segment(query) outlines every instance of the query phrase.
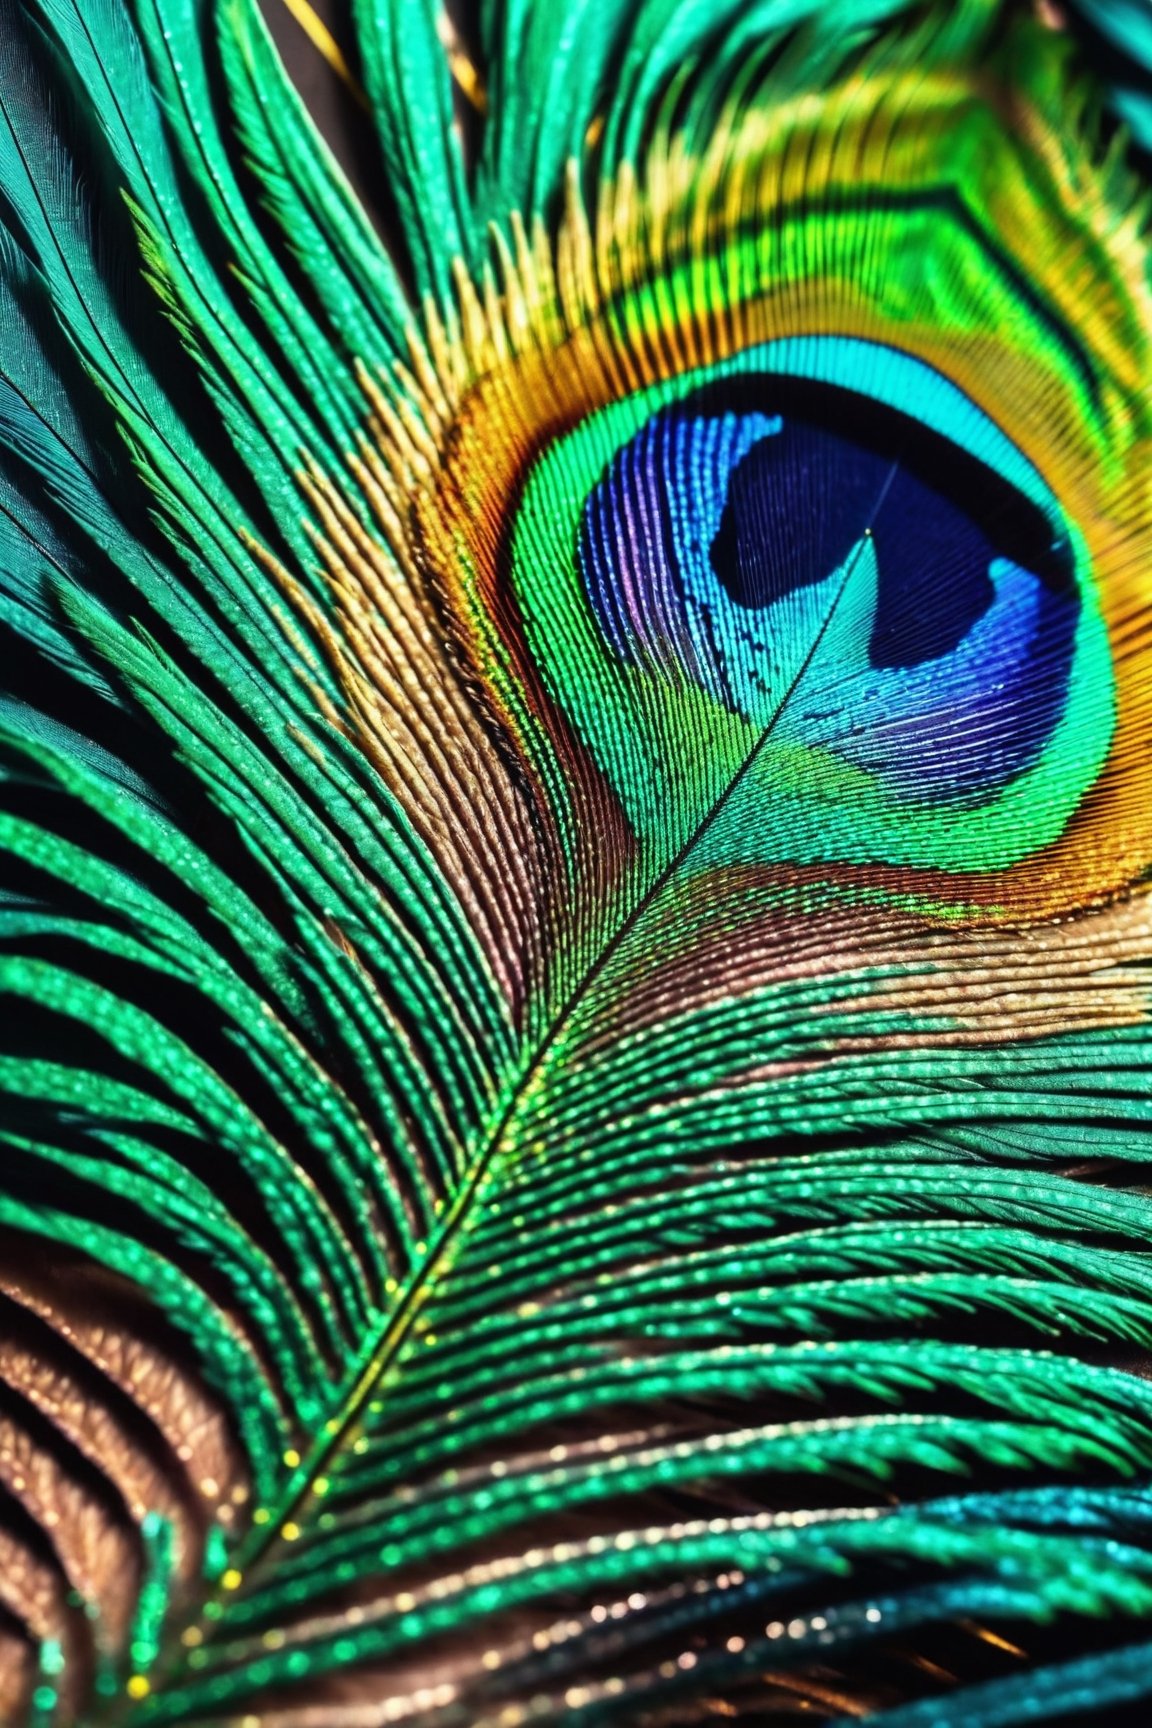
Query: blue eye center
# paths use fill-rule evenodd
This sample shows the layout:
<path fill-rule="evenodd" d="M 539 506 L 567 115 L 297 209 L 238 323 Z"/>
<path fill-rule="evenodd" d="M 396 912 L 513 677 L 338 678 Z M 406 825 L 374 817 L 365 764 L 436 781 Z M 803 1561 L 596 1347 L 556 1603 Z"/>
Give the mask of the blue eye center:
<path fill-rule="evenodd" d="M 707 387 L 657 413 L 617 452 L 586 500 L 579 531 L 578 560 L 586 594 L 603 638 L 622 663 L 697 684 L 730 708 L 765 725 L 787 694 L 804 619 L 817 618 L 855 560 L 873 589 L 863 639 L 840 673 L 837 712 L 810 713 L 801 738 L 879 775 L 901 796 L 980 798 L 996 794 L 1041 753 L 1063 711 L 1080 610 L 1070 550 L 1041 509 L 994 470 L 916 419 L 847 390 L 803 380 L 748 376 Z"/>

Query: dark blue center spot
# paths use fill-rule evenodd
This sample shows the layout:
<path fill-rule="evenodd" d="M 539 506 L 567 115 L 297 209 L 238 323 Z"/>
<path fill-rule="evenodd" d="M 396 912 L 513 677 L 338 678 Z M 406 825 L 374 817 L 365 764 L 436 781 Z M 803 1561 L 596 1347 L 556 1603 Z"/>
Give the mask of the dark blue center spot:
<path fill-rule="evenodd" d="M 709 548 L 712 567 L 729 597 L 742 608 L 763 609 L 801 587 L 822 581 L 843 563 L 866 527 L 873 532 L 879 565 L 878 603 L 869 651 L 874 666 L 910 666 L 951 653 L 991 605 L 994 592 L 988 569 L 1000 557 L 1035 572 L 1045 584 L 1053 626 L 1062 614 L 1069 647 L 1078 609 L 1068 542 L 1057 542 L 1043 512 L 1002 477 L 942 436 L 908 417 L 842 389 L 775 379 L 724 391 L 726 411 L 732 412 L 732 396 L 768 402 L 784 417 L 781 432 L 756 443 L 732 468 L 720 527 Z M 681 410 L 700 412 L 709 390 Z"/>

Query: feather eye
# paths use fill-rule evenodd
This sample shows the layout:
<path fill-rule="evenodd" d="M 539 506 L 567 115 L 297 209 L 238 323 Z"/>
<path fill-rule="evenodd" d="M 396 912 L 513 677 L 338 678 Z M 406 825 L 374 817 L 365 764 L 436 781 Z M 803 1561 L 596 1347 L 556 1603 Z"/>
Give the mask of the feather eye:
<path fill-rule="evenodd" d="M 385 246 L 289 82 L 254 0 L 40 0 L 11 18 L 0 81 L 0 621 L 13 670 L 0 710 L 0 978 L 8 1003 L 0 1222 L 0 1710 L 14 1725 L 491 1728 L 875 1717 L 895 1728 L 1106 1713 L 1152 1687 L 1136 1618 L 1152 1613 L 1147 1162 L 1149 874 L 1150 293 L 1144 205 L 1120 144 L 1100 149 L 1061 34 L 990 0 L 916 9 L 888 0 L 483 2 L 466 47 L 422 0 L 365 0 L 342 66 L 372 114 L 387 185 Z M 453 76 L 472 93 L 468 160 L 453 115 Z"/>
<path fill-rule="evenodd" d="M 1142 729 L 1141 633 L 1131 584 L 1147 531 L 1146 438 L 1130 348 L 1115 347 L 1118 328 L 1145 328 L 1139 244 L 1129 231 L 1103 241 L 1104 208 L 1087 189 L 1062 187 L 1039 139 L 1031 152 L 971 87 L 886 69 L 810 105 L 737 113 L 700 159 L 661 165 L 651 186 L 614 205 L 583 242 L 578 208 L 570 214 L 559 279 L 586 257 L 579 310 L 560 287 L 520 354 L 501 357 L 502 330 L 463 401 L 426 533 L 429 556 L 499 624 L 507 565 L 517 611 L 503 653 L 543 683 L 639 832 L 683 836 L 768 726 L 774 736 L 761 761 L 778 794 L 794 780 L 806 730 L 816 805 L 808 814 L 787 798 L 775 844 L 767 814 L 762 856 L 811 863 L 797 828 L 816 822 L 815 857 L 962 874 L 960 885 L 909 879 L 901 891 L 989 899 L 988 884 L 962 876 L 1021 864 L 1017 877 L 996 876 L 995 898 L 1018 915 L 1049 909 L 1074 878 L 1069 904 L 1085 904 L 1083 862 L 1091 854 L 1096 894 L 1108 895 L 1138 874 L 1148 841 L 1135 785 L 1118 767 Z M 465 520 L 478 492 L 518 500 L 507 547 Z M 1045 264 L 1080 255 L 1093 287 L 1072 307 Z M 789 696 L 837 594 L 844 610 L 833 636 Z M 702 246 L 696 295 L 685 290 L 691 246 Z M 1091 789 L 1111 813 L 1087 822 L 1081 807 Z M 1004 236 L 1027 236 L 1020 257 Z"/>

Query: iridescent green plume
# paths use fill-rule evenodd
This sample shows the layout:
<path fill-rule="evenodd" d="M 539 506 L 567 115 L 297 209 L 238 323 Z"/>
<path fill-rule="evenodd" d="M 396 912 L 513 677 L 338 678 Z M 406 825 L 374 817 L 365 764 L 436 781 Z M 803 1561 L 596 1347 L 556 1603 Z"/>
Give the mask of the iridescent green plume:
<path fill-rule="evenodd" d="M 355 0 L 349 12 L 253 0 L 4 0 L 0 26 L 0 973 L 5 993 L 0 1185 L 0 1721 L 15 1728 L 647 1728 L 873 1720 L 887 1728 L 1138 1721 L 1152 1705 L 1152 798 L 1152 290 L 1146 229 L 1152 25 L 1132 0 L 1029 6 L 1001 0 L 498 0 Z M 348 117 L 326 143 L 280 59 L 271 30 L 326 57 Z"/>

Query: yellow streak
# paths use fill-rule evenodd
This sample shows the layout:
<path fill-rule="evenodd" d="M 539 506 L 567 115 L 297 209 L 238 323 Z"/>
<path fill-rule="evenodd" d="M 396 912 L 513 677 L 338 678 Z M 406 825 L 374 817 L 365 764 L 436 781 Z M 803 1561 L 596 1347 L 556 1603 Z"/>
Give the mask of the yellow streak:
<path fill-rule="evenodd" d="M 284 5 L 305 32 L 314 46 L 363 108 L 368 109 L 369 105 L 365 92 L 353 74 L 337 41 L 308 0 L 283 0 Z"/>
<path fill-rule="evenodd" d="M 448 50 L 449 69 L 465 97 L 479 114 L 487 113 L 487 92 L 482 79 L 475 65 L 461 48 L 455 46 Z"/>
<path fill-rule="evenodd" d="M 962 1621 L 961 1625 L 981 1640 L 991 1645 L 1019 1658 L 1026 1658 L 1027 1653 L 1024 1649 L 986 1628 L 969 1621 Z"/>
<path fill-rule="evenodd" d="M 448 60 L 450 73 L 466 99 L 478 114 L 484 115 L 487 111 L 487 90 L 480 72 L 472 60 L 446 11 L 442 9 L 437 17 L 437 35 Z"/>

